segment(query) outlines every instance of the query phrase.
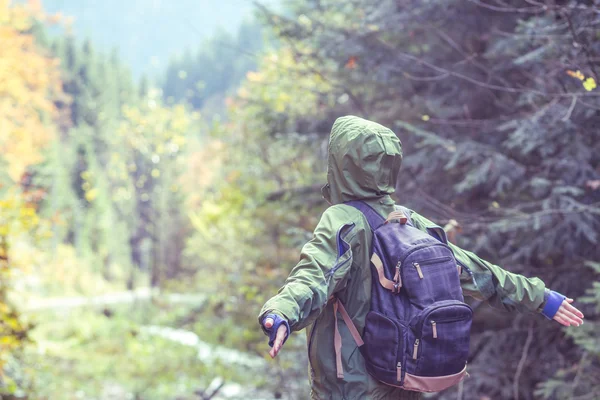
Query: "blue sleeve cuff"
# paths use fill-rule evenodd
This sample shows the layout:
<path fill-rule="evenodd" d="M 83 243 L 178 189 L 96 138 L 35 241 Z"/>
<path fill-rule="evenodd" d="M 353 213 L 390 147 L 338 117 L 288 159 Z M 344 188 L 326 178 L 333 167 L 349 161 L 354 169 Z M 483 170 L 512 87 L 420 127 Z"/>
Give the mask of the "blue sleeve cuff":
<path fill-rule="evenodd" d="M 290 332 L 290 328 L 288 322 L 283 318 L 276 314 L 269 314 L 264 317 L 263 321 L 268 318 L 272 318 L 274 322 L 272 327 L 267 329 L 263 324 L 263 329 L 269 337 L 269 347 L 273 347 L 277 332 L 279 328 L 282 324 L 286 326 L 287 330 L 286 335 L 282 344 L 286 342 Z"/>
<path fill-rule="evenodd" d="M 548 297 L 545 305 L 541 313 L 547 318 L 551 320 L 555 315 L 560 307 L 562 303 L 567 297 L 555 291 L 550 290 L 548 293 Z"/>

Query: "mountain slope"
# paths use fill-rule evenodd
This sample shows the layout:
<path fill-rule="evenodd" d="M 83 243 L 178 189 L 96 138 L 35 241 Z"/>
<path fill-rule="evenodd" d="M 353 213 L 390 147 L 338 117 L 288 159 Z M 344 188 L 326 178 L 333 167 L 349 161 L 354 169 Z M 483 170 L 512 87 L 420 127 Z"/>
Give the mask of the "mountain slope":
<path fill-rule="evenodd" d="M 175 1 L 161 0 L 43 0 L 44 9 L 51 13 L 59 13 L 75 18 L 72 28 L 77 38 L 88 37 L 103 50 L 118 48 L 123 61 L 131 68 L 135 76 L 146 74 L 153 76 L 164 70 L 170 57 L 175 53 L 181 53 L 187 48 L 197 48 L 199 42 L 207 39 L 216 29 L 223 29 L 232 33 L 236 32 L 242 20 L 251 16 L 253 8 L 252 2 L 248 0 L 180 0 Z"/>

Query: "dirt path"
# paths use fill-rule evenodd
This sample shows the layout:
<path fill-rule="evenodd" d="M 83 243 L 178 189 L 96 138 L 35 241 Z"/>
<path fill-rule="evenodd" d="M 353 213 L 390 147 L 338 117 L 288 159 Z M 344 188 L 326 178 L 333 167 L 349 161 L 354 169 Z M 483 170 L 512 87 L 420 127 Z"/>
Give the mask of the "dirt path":
<path fill-rule="evenodd" d="M 113 292 L 90 297 L 82 296 L 42 298 L 32 300 L 24 303 L 20 308 L 21 312 L 33 312 L 47 310 L 61 311 L 75 308 L 107 306 L 121 304 L 131 304 L 140 301 L 148 301 L 154 298 L 171 303 L 192 304 L 201 304 L 205 301 L 205 296 L 192 294 L 162 294 L 157 290 L 145 287 L 137 289 L 133 291 Z"/>
<path fill-rule="evenodd" d="M 140 288 L 133 291 L 114 292 L 90 297 L 82 296 L 43 298 L 33 300 L 23 304 L 20 308 L 22 313 L 49 312 L 61 312 L 84 307 L 93 308 L 149 301 L 153 299 L 169 303 L 201 305 L 205 300 L 205 296 L 190 294 L 162 294 L 150 288 Z M 210 344 L 201 340 L 195 332 L 163 326 L 145 326 L 141 328 L 145 334 L 159 337 L 183 345 L 195 348 L 198 353 L 198 359 L 205 364 L 222 363 L 233 367 L 254 370 L 263 370 L 267 367 L 265 360 L 259 357 L 236 350 Z M 273 395 L 252 387 L 245 387 L 236 383 L 224 382 L 222 378 L 216 377 L 205 391 L 204 398 L 215 400 L 248 399 L 259 400 L 270 400 L 274 399 Z M 123 390 L 117 384 L 111 390 Z M 110 398 L 118 398 L 111 391 Z M 202 400 L 203 394 L 198 394 Z"/>

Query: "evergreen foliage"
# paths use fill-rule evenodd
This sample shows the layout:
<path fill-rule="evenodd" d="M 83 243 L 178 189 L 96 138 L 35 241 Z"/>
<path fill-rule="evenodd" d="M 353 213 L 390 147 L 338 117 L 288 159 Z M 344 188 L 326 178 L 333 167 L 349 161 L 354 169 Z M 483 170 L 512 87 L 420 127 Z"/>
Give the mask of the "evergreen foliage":
<path fill-rule="evenodd" d="M 333 1 L 295 2 L 289 14 L 279 15 L 263 7 L 263 14 L 299 63 L 312 66 L 310 71 L 330 84 L 329 95 L 337 98 L 336 113 L 355 113 L 393 127 L 405 144 L 406 159 L 398 191 L 399 200 L 443 224 L 454 218 L 463 228 L 457 242 L 511 271 L 541 277 L 551 288 L 579 298 L 594 278 L 585 261 L 599 259 L 598 233 L 600 229 L 598 193 L 600 139 L 597 128 L 600 118 L 596 83 L 599 48 L 594 27 L 598 22 L 598 2 L 563 2 L 549 6 L 538 2 L 504 2 L 493 5 L 479 1 L 407 2 L 354 0 L 341 4 Z M 539 317 L 496 315 L 474 303 L 478 310 L 474 328 L 474 349 L 471 362 L 471 377 L 460 390 L 472 396 L 479 394 L 499 398 L 531 398 L 534 388 L 556 372 L 585 362 L 597 369 L 598 357 L 582 358 L 583 351 L 572 342 L 565 342 L 563 331 Z M 573 396 L 600 392 L 599 386 L 573 388 Z M 562 398 L 560 392 L 547 383 L 543 392 L 546 398 Z M 451 391 L 440 398 L 457 396 Z M 592 308 L 582 307 L 593 315 Z"/>
<path fill-rule="evenodd" d="M 571 296 L 587 315 L 583 327 L 563 329 L 539 316 L 499 314 L 476 302 L 469 380 L 434 398 L 595 399 L 600 391 L 600 302 L 598 281 L 600 253 L 600 90 L 597 86 L 600 54 L 598 1 L 497 1 L 291 0 L 279 12 L 258 5 L 261 23 L 244 23 L 236 35 L 222 32 L 168 64 L 158 90 L 147 77 L 136 83 L 116 48 L 111 54 L 96 49 L 96 42 L 71 35 L 45 36 L 45 23 L 51 20 L 37 9 L 0 3 L 0 28 L 10 44 L 0 54 L 0 144 L 4 150 L 0 160 L 0 290 L 2 393 L 54 398 L 79 396 L 140 399 L 197 398 L 215 377 L 244 385 L 241 396 L 252 398 L 257 388 L 282 398 L 307 398 L 305 344 L 302 335 L 292 335 L 277 363 L 248 370 L 221 360 L 215 364 L 197 358 L 197 350 L 141 334 L 151 324 L 194 331 L 202 340 L 252 354 L 266 354 L 267 345 L 255 318 L 260 306 L 283 283 L 326 206 L 318 190 L 325 181 L 327 135 L 336 116 L 356 114 L 392 127 L 402 139 L 405 156 L 396 200 L 445 225 L 453 220 L 460 226 L 451 233 L 458 244 L 511 271 L 542 278 L 549 287 Z M 69 313 L 39 313 L 31 316 L 40 325 L 33 329 L 9 300 L 12 292 L 19 298 L 100 293 L 152 285 L 166 291 L 201 293 L 203 302 L 173 305 L 157 297 L 148 305 L 112 306 Z M 22 351 L 27 336 L 35 340 Z M 276 36 L 268 46 L 263 37 Z"/>
<path fill-rule="evenodd" d="M 167 68 L 162 86 L 165 100 L 169 103 L 178 102 L 188 103 L 197 109 L 202 108 L 207 102 L 220 103 L 227 92 L 238 86 L 246 73 L 256 67 L 255 59 L 263 46 L 263 32 L 260 26 L 255 22 L 243 22 L 235 36 L 223 31 L 218 32 L 208 41 L 200 46 L 197 51 L 192 53 L 189 49 L 179 58 L 172 58 Z M 222 107 L 216 107 L 216 111 L 222 111 Z"/>

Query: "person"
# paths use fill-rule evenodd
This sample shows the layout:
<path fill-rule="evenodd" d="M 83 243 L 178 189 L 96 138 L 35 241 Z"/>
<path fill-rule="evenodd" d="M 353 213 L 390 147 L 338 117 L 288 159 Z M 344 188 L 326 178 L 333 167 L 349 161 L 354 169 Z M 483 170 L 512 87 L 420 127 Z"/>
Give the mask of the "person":
<path fill-rule="evenodd" d="M 334 308 L 331 299 L 333 294 L 341 301 L 358 330 L 362 335 L 366 315 L 370 308 L 371 277 L 370 252 L 372 233 L 366 219 L 359 210 L 343 203 L 353 200 L 364 201 L 384 217 L 394 210 L 395 203 L 391 196 L 395 190 L 402 159 L 401 142 L 391 130 L 377 123 L 353 116 L 337 118 L 332 128 L 328 151 L 327 184 L 323 189 L 323 196 L 331 206 L 323 213 L 310 241 L 302 248 L 300 259 L 277 294 L 265 303 L 259 315 L 259 323 L 269 337 L 270 355 L 273 359 L 281 350 L 290 332 L 307 328 L 309 371 L 312 399 L 376 400 L 420 399 L 422 393 L 407 391 L 380 383 L 367 373 L 363 358 L 349 330 L 341 318 L 337 318 L 342 341 L 343 379 L 337 377 L 334 344 Z M 457 261 L 461 265 L 460 280 L 463 293 L 478 300 L 486 301 L 493 307 L 514 312 L 539 312 L 565 326 L 583 324 L 583 314 L 570 303 L 574 301 L 548 289 L 540 279 L 527 277 L 504 270 L 455 245 L 449 244 Z M 411 210 L 410 217 L 414 226 L 424 231 L 437 225 Z"/>

